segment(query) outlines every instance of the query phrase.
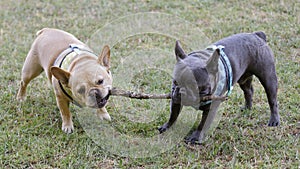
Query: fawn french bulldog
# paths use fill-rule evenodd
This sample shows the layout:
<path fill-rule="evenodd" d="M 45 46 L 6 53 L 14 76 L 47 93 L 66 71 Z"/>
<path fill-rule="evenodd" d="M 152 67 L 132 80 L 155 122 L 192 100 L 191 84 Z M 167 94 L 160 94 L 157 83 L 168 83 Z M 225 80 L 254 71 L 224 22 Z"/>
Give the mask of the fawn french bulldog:
<path fill-rule="evenodd" d="M 72 102 L 80 106 L 85 106 L 97 109 L 97 114 L 99 118 L 109 120 L 111 119 L 105 107 L 109 97 L 109 92 L 112 87 L 112 77 L 110 71 L 110 50 L 108 46 L 104 46 L 103 50 L 99 56 L 95 55 L 89 47 L 71 34 L 61 30 L 48 28 L 44 28 L 37 32 L 37 37 L 33 43 L 29 51 L 23 66 L 19 90 L 16 98 L 21 101 L 25 99 L 26 92 L 26 88 L 30 81 L 44 71 L 54 89 L 56 100 L 62 119 L 62 130 L 67 133 L 71 133 L 74 129 L 71 114 L 69 108 L 69 104 Z"/>

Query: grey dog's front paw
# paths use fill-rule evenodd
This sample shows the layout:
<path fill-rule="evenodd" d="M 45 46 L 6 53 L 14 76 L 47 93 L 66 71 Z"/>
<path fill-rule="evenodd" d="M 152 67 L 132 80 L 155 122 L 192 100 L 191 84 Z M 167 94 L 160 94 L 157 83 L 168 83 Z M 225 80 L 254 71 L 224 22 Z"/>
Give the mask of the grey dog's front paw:
<path fill-rule="evenodd" d="M 160 133 L 160 134 L 166 131 L 166 129 L 167 131 L 170 126 L 168 122 L 165 123 L 165 124 L 158 128 L 158 129 Z"/>
<path fill-rule="evenodd" d="M 280 116 L 278 114 L 274 115 L 272 114 L 270 117 L 270 119 L 268 123 L 268 126 L 279 126 L 280 124 Z"/>
<path fill-rule="evenodd" d="M 202 142 L 201 143 L 202 139 L 200 137 L 200 131 L 197 130 L 195 131 L 189 136 L 185 138 L 185 143 L 190 144 L 201 144 Z"/>

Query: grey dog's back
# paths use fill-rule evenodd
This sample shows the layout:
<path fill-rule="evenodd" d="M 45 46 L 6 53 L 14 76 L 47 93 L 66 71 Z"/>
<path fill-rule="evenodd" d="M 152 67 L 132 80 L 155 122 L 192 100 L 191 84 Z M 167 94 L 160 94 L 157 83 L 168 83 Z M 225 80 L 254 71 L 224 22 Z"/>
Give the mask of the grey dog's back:
<path fill-rule="evenodd" d="M 265 63 L 266 61 L 270 63 L 274 62 L 274 58 L 273 54 L 266 41 L 266 37 L 265 33 L 261 32 L 256 32 L 252 33 L 244 33 L 236 34 L 220 40 L 213 44 L 218 45 L 220 45 L 225 46 L 224 51 L 224 52 L 228 54 L 228 57 L 232 65 L 233 69 L 236 69 L 243 72 L 245 70 L 239 68 L 243 68 L 245 69 L 249 68 L 249 70 L 254 70 L 261 65 L 255 63 L 260 62 Z M 256 65 L 257 66 L 252 66 L 252 65 Z"/>
<path fill-rule="evenodd" d="M 241 45 L 246 45 L 250 47 L 252 46 L 255 47 L 262 46 L 266 45 L 266 36 L 264 32 L 256 32 L 252 33 L 242 33 L 233 35 L 222 39 L 213 44 L 217 45 L 221 45 L 226 46 L 229 48 L 234 47 L 232 48 L 240 49 L 236 47 L 238 47 Z"/>

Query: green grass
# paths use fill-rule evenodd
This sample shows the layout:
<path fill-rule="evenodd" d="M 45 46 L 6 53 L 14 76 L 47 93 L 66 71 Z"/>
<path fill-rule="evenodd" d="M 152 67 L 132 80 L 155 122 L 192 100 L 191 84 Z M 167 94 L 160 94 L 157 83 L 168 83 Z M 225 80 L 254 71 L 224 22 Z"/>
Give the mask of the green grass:
<path fill-rule="evenodd" d="M 0 5 L 0 70 L 1 78 L 0 88 L 1 92 L 0 119 L 0 168 L 300 168 L 300 159 L 299 130 L 295 127 L 300 118 L 299 110 L 300 106 L 300 17 L 300 3 L 295 0 L 273 1 L 269 0 L 265 1 L 257 0 L 244 1 L 228 0 L 205 1 L 201 2 L 190 0 L 184 2 L 178 1 L 132 1 L 126 2 L 113 0 L 105 2 L 87 1 L 73 2 L 57 1 L 17 1 L 1 0 Z M 213 41 L 235 33 L 262 30 L 267 34 L 268 43 L 273 50 L 276 58 L 276 66 L 279 82 L 278 99 L 281 118 L 281 126 L 273 128 L 265 127 L 269 117 L 269 110 L 264 90 L 256 78 L 254 83 L 255 89 L 253 111 L 240 112 L 239 108 L 243 103 L 243 94 L 237 85 L 229 100 L 223 104 L 222 118 L 217 128 L 204 144 L 200 146 L 188 146 L 182 141 L 171 150 L 153 157 L 145 158 L 138 158 L 122 157 L 111 154 L 97 144 L 89 137 L 80 124 L 76 115 L 74 115 L 75 133 L 68 135 L 61 132 L 61 120 L 58 109 L 55 103 L 55 97 L 44 75 L 40 76 L 31 83 L 28 89 L 28 96 L 25 102 L 19 103 L 15 98 L 23 62 L 34 38 L 36 31 L 44 27 L 53 27 L 65 30 L 73 34 L 83 41 L 87 41 L 92 33 L 113 20 L 126 15 L 149 11 L 166 13 L 177 16 L 194 24 L 200 29 Z M 122 56 L 130 55 L 127 49 L 136 48 L 139 52 L 155 47 L 166 50 L 173 50 L 175 44 L 174 39 L 153 35 L 142 36 L 132 37 L 117 44 L 112 50 L 114 54 L 112 58 L 112 72 L 120 71 L 117 66 Z M 148 124 L 132 123 L 124 116 L 115 110 L 112 104 L 108 108 L 113 118 L 112 122 L 120 131 L 132 136 L 136 135 L 148 137 L 156 134 L 155 128 L 163 123 L 169 116 L 168 109 L 155 120 Z M 140 90 L 149 92 L 156 91 L 167 92 L 171 82 L 165 74 L 149 70 L 151 72 L 141 72 L 134 77 L 131 85 Z M 133 104 L 137 107 L 151 110 L 151 104 L 137 101 Z M 172 68 L 173 62 L 166 69 Z"/>

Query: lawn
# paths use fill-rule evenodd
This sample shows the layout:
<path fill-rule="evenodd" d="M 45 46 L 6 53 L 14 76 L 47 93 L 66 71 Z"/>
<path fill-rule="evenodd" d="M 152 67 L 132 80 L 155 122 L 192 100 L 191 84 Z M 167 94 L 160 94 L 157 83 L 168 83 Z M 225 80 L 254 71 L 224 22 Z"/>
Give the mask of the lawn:
<path fill-rule="evenodd" d="M 300 127 L 296 125 L 300 120 L 300 2 L 295 0 L 252 0 L 246 1 L 228 0 L 196 1 L 192 0 L 182 1 L 119 1 L 115 0 L 107 1 L 35 1 L 31 0 L 23 1 L 0 0 L 0 88 L 1 92 L 0 119 L 0 168 L 300 168 L 300 147 L 299 143 Z M 186 145 L 183 140 L 184 134 L 197 125 L 201 113 L 188 109 L 182 113 L 178 124 L 186 127 L 175 128 L 172 132 L 177 134 L 164 135 L 165 140 L 170 140 L 169 144 L 156 144 L 158 134 L 157 127 L 163 124 L 169 117 L 168 100 L 142 101 L 113 97 L 107 107 L 112 118 L 111 122 L 93 120 L 93 113 L 82 114 L 88 109 L 80 109 L 72 105 L 75 132 L 67 135 L 61 131 L 61 120 L 52 89 L 43 73 L 28 86 L 27 100 L 21 103 L 15 99 L 19 83 L 22 66 L 28 51 L 35 37 L 35 33 L 43 27 L 49 27 L 61 29 L 71 33 L 90 46 L 98 54 L 105 43 L 111 46 L 111 68 L 114 78 L 114 86 L 130 90 L 151 93 L 165 93 L 170 91 L 172 70 L 175 62 L 173 51 L 176 39 L 183 41 L 184 48 L 189 52 L 196 49 L 200 49 L 212 42 L 235 33 L 261 31 L 266 32 L 268 44 L 274 52 L 279 83 L 278 100 L 281 119 L 281 126 L 271 128 L 266 126 L 270 115 L 265 92 L 257 79 L 254 80 L 255 93 L 252 111 L 241 112 L 240 107 L 244 102 L 243 94 L 237 85 L 228 101 L 222 104 L 220 112 L 220 121 L 202 145 Z M 141 142 L 147 146 L 137 146 Z"/>

